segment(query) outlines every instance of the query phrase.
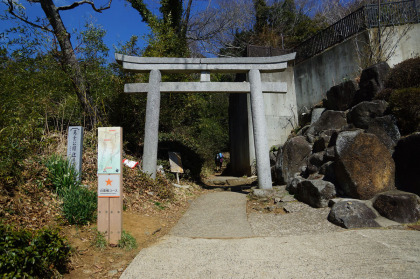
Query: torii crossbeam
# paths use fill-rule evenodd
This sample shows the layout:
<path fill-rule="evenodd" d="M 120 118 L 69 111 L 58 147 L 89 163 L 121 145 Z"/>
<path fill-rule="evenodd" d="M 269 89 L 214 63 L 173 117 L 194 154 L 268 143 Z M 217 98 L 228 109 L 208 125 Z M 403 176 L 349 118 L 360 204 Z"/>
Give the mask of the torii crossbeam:
<path fill-rule="evenodd" d="M 257 166 L 259 189 L 272 189 L 272 183 L 269 156 L 269 149 L 267 143 L 263 93 L 287 93 L 287 84 L 282 82 L 261 82 L 261 73 L 268 73 L 284 71 L 287 67 L 287 63 L 295 59 L 296 53 L 272 57 L 217 58 L 178 58 L 136 57 L 115 53 L 115 60 L 122 65 L 124 70 L 136 72 L 150 73 L 149 83 L 125 84 L 124 93 L 147 93 L 146 117 L 143 162 L 143 170 L 148 173 L 154 178 L 156 177 L 156 169 L 158 145 L 158 135 L 160 104 L 160 92 L 183 93 L 203 92 L 216 93 L 250 93 L 254 140 Z M 161 73 L 201 73 L 201 82 L 161 82 Z M 234 73 L 247 73 L 249 82 L 210 82 L 210 74 L 215 72 Z"/>

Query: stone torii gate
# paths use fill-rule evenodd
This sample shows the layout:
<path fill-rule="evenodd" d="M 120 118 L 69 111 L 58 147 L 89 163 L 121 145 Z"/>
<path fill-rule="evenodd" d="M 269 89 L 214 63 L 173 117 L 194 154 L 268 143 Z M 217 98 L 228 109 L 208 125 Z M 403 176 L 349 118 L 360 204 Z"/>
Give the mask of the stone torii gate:
<path fill-rule="evenodd" d="M 283 82 L 261 82 L 261 73 L 270 73 L 284 71 L 287 67 L 287 62 L 295 59 L 296 53 L 272 57 L 215 58 L 176 58 L 136 57 L 115 53 L 116 62 L 122 65 L 124 70 L 135 72 L 150 73 L 149 83 L 141 83 L 125 84 L 124 93 L 147 93 L 145 133 L 143 160 L 143 170 L 148 173 L 155 179 L 156 171 L 158 144 L 158 134 L 161 92 L 182 93 L 204 92 L 213 93 L 250 93 L 254 140 L 258 177 L 258 184 L 260 189 L 272 189 L 272 183 L 269 156 L 269 151 L 266 134 L 266 121 L 265 117 L 263 93 L 287 93 L 287 84 Z M 201 82 L 161 82 L 161 73 L 201 73 Z M 234 73 L 247 73 L 249 82 L 210 82 L 210 74 L 215 72 Z"/>

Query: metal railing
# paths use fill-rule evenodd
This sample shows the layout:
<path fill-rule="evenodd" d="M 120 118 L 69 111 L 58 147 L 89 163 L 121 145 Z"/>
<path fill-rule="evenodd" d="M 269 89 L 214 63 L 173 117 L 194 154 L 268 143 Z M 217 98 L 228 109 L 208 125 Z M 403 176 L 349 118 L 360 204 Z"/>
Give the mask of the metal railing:
<path fill-rule="evenodd" d="M 295 61 L 298 63 L 311 57 L 334 45 L 339 43 L 349 37 L 367 29 L 376 27 L 380 24 L 381 27 L 415 23 L 420 23 L 419 10 L 419 5 L 416 4 L 416 0 L 405 0 L 405 1 L 381 3 L 379 12 L 377 4 L 371 4 L 363 6 L 330 26 L 319 32 L 310 38 L 303 42 L 293 49 L 297 54 Z"/>

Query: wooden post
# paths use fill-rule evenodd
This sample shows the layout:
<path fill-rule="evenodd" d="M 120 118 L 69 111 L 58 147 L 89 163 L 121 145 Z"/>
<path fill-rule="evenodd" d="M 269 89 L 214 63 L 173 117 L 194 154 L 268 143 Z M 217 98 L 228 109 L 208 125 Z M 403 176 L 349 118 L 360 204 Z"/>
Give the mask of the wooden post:
<path fill-rule="evenodd" d="M 109 244 L 116 245 L 121 238 L 122 228 L 123 191 L 122 162 L 122 128 L 118 127 L 102 127 L 98 129 L 98 214 L 97 223 L 98 231 L 104 233 Z"/>

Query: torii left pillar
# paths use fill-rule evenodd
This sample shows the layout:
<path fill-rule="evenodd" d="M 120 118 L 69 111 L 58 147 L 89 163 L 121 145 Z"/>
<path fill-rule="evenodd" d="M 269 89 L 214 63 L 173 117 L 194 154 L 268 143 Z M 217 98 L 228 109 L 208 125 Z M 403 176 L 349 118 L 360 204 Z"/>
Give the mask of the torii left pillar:
<path fill-rule="evenodd" d="M 158 135 L 159 125 L 160 103 L 161 95 L 160 90 L 161 72 L 158 70 L 151 70 L 149 78 L 149 90 L 147 94 L 146 114 L 145 133 L 144 145 L 143 158 L 143 171 L 151 175 L 152 179 L 156 178 L 157 155 L 158 151 Z"/>

